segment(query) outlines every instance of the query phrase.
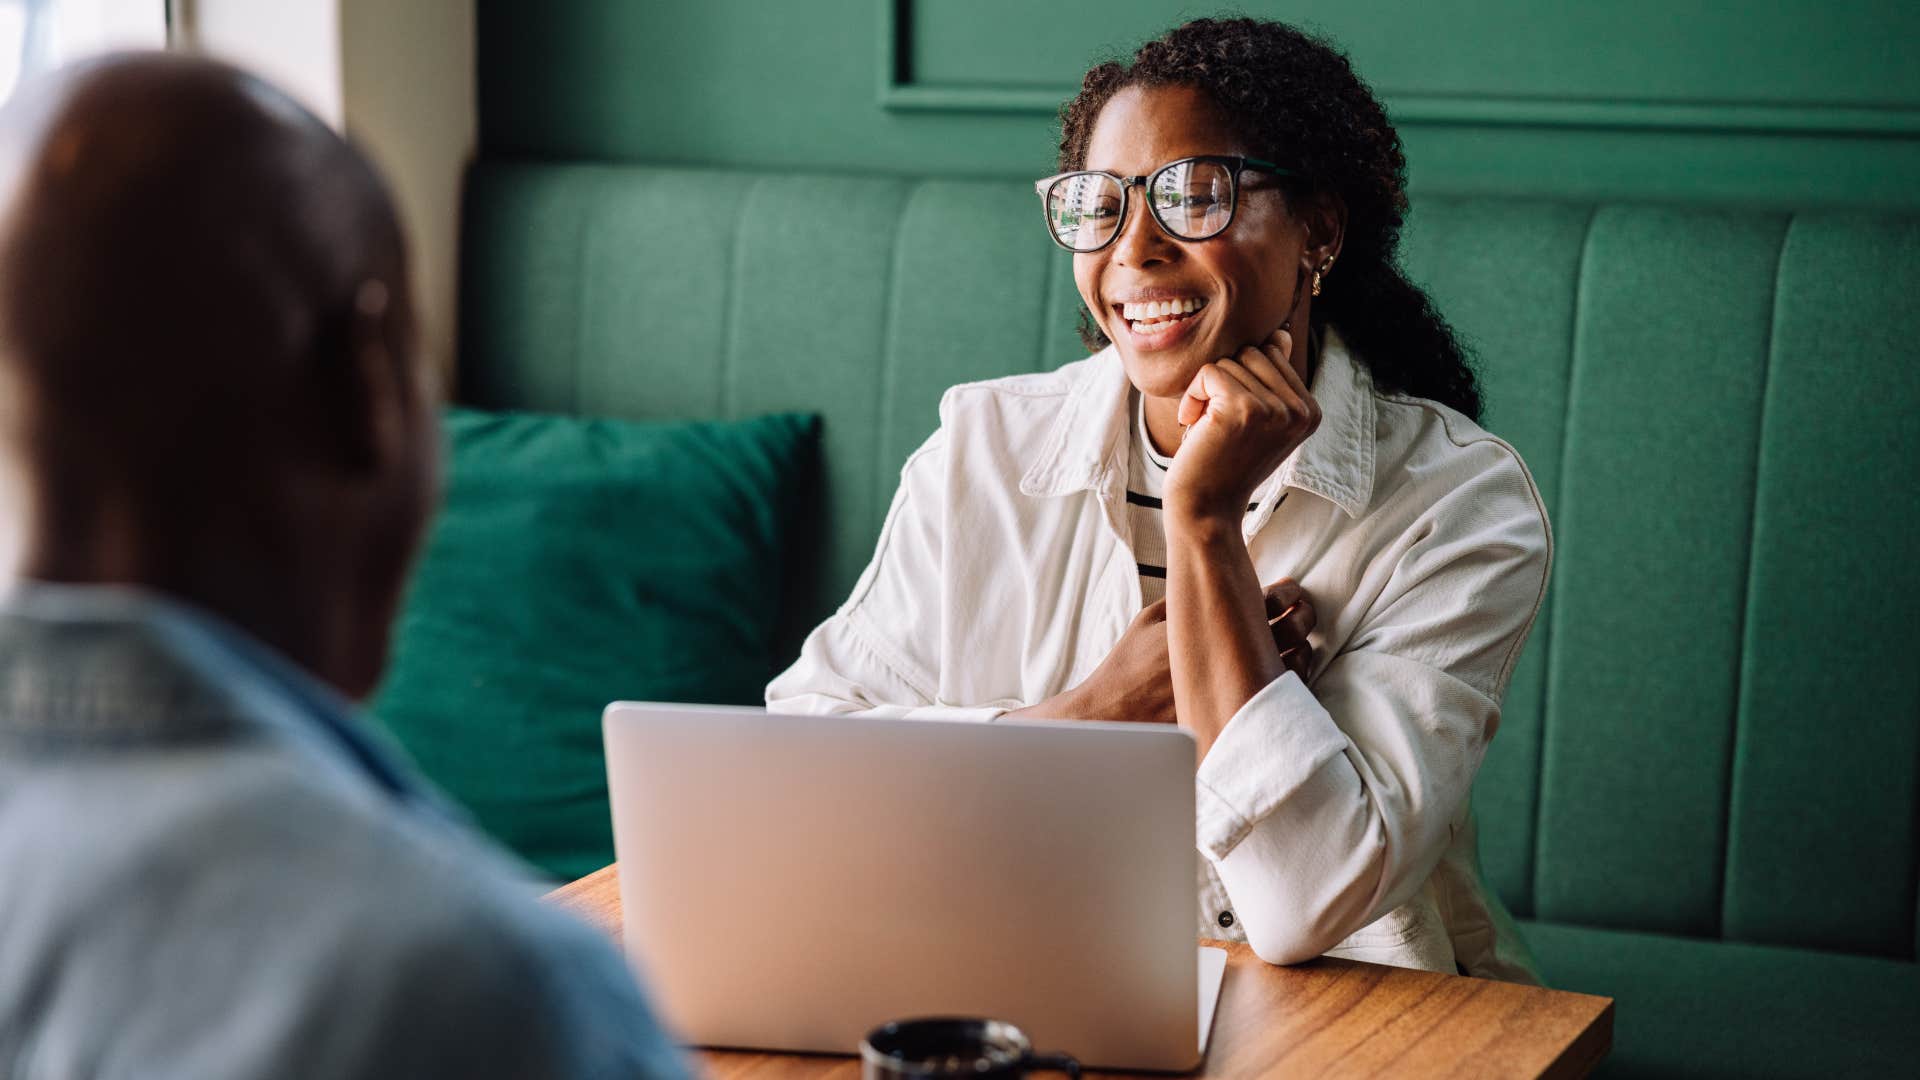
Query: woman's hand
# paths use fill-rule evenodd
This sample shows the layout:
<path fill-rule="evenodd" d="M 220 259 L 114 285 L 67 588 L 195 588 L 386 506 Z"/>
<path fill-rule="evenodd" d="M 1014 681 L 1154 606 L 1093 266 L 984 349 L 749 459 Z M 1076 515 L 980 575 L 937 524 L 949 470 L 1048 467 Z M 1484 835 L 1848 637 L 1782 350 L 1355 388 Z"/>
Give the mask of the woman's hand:
<path fill-rule="evenodd" d="M 1264 596 L 1265 608 L 1274 643 L 1286 668 L 1296 673 L 1304 681 L 1308 680 L 1313 660 L 1313 649 L 1307 638 L 1317 624 L 1316 613 L 1305 591 L 1290 577 L 1267 587 Z"/>
<path fill-rule="evenodd" d="M 1188 518 L 1210 517 L 1239 523 L 1255 489 L 1318 427 L 1322 410 L 1289 360 L 1294 341 L 1288 331 L 1278 330 L 1262 342 L 1200 369 L 1179 404 L 1178 420 L 1187 427 L 1167 479 L 1164 501 L 1167 513 Z"/>
<path fill-rule="evenodd" d="M 1107 657 L 1079 686 L 1038 704 L 1008 713 L 1011 718 L 1100 720 L 1175 724 L 1176 720 L 1164 601 L 1156 601 L 1137 614 Z M 1285 665 L 1305 679 L 1312 664 L 1312 649 L 1307 639 L 1317 620 L 1311 601 L 1296 582 L 1285 578 L 1265 589 L 1265 605 L 1274 645 Z"/>
<path fill-rule="evenodd" d="M 1256 488 L 1312 434 L 1321 420 L 1321 409 L 1290 361 L 1294 338 L 1278 330 L 1265 341 L 1200 369 L 1179 405 L 1177 420 L 1188 427 L 1168 476 L 1163 501 L 1167 543 L 1167 591 L 1173 602 L 1167 632 L 1180 723 L 1194 735 L 1202 758 L 1244 704 L 1295 666 L 1272 651 L 1271 622 L 1242 532 L 1247 505 Z"/>
<path fill-rule="evenodd" d="M 1139 612 L 1099 666 L 1080 685 L 1039 703 L 1007 714 L 1012 718 L 1092 720 L 1158 723 L 1175 723 L 1175 715 L 1166 626 L 1164 601 L 1156 601 Z"/>

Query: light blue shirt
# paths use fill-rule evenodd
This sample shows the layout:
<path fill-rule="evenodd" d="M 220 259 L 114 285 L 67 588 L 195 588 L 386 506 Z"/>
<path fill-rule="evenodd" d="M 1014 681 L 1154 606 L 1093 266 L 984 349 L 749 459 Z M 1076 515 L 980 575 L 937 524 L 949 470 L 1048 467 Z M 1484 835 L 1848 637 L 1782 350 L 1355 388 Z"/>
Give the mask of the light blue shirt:
<path fill-rule="evenodd" d="M 134 590 L 18 584 L 0 599 L 0 1077 L 126 1077 L 238 1078 L 383 1076 L 620 1077 L 685 1075 L 685 1063 L 655 1022 L 618 951 L 599 934 L 537 900 L 542 886 L 409 775 L 331 690 L 215 619 Z"/>

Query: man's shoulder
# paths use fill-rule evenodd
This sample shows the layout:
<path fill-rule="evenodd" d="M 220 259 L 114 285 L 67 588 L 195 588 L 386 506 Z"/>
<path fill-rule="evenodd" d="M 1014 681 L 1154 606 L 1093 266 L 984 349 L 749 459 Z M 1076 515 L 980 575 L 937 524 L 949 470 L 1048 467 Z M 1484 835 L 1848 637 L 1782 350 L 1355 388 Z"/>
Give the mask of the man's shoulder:
<path fill-rule="evenodd" d="M 577 1040 L 589 1033 L 633 1054 L 666 1051 L 615 948 L 538 900 L 539 885 L 489 843 L 427 808 L 406 805 L 376 791 L 330 782 L 308 757 L 269 738 L 166 751 L 166 761 L 95 762 L 85 784 L 35 785 L 42 812 L 68 817 L 62 843 L 74 849 L 62 866 L 49 846 L 21 843 L 13 810 L 0 819 L 1 902 L 34 915 L 20 930 L 17 973 L 57 973 L 89 1007 L 139 1016 L 122 1036 L 145 1046 L 167 1040 L 166 1027 L 197 1031 L 224 1013 L 272 1006 L 250 1043 L 325 1058 L 404 1061 L 435 1072 L 462 1039 L 496 1046 L 533 1064 L 575 1060 Z M 156 985 L 170 988 L 163 1003 L 134 999 Z M 90 799 L 112 813 L 86 811 Z"/>

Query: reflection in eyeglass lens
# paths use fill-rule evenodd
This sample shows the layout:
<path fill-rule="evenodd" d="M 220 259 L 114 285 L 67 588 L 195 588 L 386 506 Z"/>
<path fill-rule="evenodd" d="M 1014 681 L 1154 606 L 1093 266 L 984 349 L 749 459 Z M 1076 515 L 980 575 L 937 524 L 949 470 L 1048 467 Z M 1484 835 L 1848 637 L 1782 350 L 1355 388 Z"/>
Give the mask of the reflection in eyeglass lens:
<path fill-rule="evenodd" d="M 1111 235 L 1119 220 L 1123 197 L 1122 187 L 1112 178 L 1097 174 L 1078 174 L 1056 184 L 1049 194 L 1049 214 L 1056 236 L 1071 247 L 1084 250 L 1100 246 Z"/>
<path fill-rule="evenodd" d="M 1186 239 L 1205 239 L 1224 229 L 1232 211 L 1232 179 L 1227 166 L 1212 162 L 1182 162 L 1168 168 L 1157 176 L 1153 191 L 1153 204 L 1156 216 L 1174 234 Z"/>

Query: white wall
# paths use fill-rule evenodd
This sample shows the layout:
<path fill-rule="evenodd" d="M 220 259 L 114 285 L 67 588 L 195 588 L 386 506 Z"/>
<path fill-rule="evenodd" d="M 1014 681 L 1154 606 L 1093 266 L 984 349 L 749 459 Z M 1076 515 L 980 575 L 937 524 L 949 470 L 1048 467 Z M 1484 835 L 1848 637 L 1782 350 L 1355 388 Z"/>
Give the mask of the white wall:
<path fill-rule="evenodd" d="M 337 129 L 342 125 L 342 91 L 338 0 L 189 0 L 175 8 L 181 44 L 229 59 L 271 80 Z"/>
<path fill-rule="evenodd" d="M 450 377 L 456 353 L 458 238 L 462 181 L 476 146 L 474 0 L 340 0 L 344 129 L 374 156 L 394 191 L 414 259 L 414 275 L 422 344 L 442 374 Z"/>
<path fill-rule="evenodd" d="M 409 241 L 422 348 L 438 370 L 450 377 L 456 352 L 459 202 L 464 172 L 475 146 L 474 0 L 182 0 L 175 6 L 179 42 L 246 66 L 279 84 L 368 152 L 392 188 Z"/>

